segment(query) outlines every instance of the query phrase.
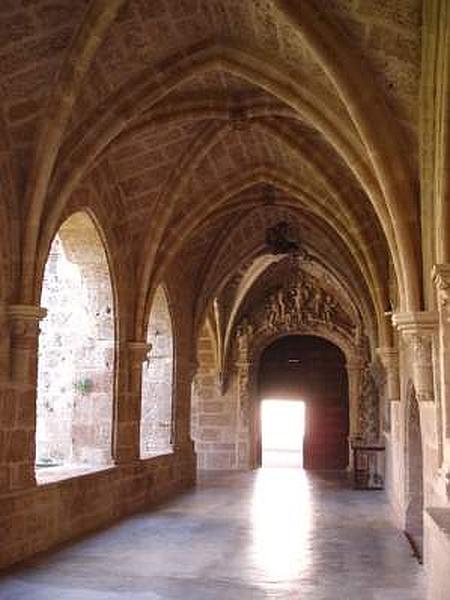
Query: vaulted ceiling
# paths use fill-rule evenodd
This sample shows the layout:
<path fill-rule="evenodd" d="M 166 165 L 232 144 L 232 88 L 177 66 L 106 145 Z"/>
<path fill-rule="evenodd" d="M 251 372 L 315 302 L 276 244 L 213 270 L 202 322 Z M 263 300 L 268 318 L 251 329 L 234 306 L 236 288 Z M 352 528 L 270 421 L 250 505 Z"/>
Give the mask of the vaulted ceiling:
<path fill-rule="evenodd" d="M 21 301 L 29 301 L 37 291 L 33 279 L 60 223 L 75 207 L 88 203 L 106 219 L 113 238 L 125 247 L 135 280 L 137 321 L 148 312 L 148 300 L 157 283 L 181 270 L 195 304 L 196 317 L 202 321 L 215 299 L 223 297 L 229 284 L 240 281 L 257 257 L 268 254 L 263 242 L 266 227 L 286 219 L 315 259 L 338 275 L 367 308 L 381 340 L 388 335 L 384 315 L 394 301 L 408 309 L 420 304 L 417 174 L 417 147 L 421 2 L 417 0 L 144 0 L 2 0 L 0 64 L 3 144 L 0 150 L 0 168 L 12 179 L 17 217 L 11 228 L 23 242 Z M 398 300 L 392 297 L 391 288 L 398 287 Z"/>

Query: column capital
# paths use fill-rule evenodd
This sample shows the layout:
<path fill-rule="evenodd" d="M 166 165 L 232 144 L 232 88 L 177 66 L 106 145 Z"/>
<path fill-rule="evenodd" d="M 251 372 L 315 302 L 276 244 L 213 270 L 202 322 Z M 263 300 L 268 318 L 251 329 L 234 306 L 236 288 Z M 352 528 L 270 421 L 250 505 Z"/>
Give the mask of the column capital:
<path fill-rule="evenodd" d="M 385 386 L 386 401 L 389 402 L 400 401 L 400 395 L 399 364 L 399 352 L 398 348 L 386 346 L 376 348 L 376 353 L 380 360 L 382 367 L 385 371 L 385 380 L 386 388 Z M 385 422 L 390 422 L 387 418 Z"/>
<path fill-rule="evenodd" d="M 200 365 L 199 366 L 199 362 L 196 357 L 195 359 L 193 359 L 189 360 L 188 365 L 189 372 L 194 374 L 192 375 L 195 375 Z"/>
<path fill-rule="evenodd" d="M 423 312 L 407 313 L 400 313 L 394 314 L 393 319 L 395 325 L 402 335 L 407 348 L 413 353 L 411 355 L 413 379 L 419 401 L 434 401 L 434 395 L 433 350 L 434 338 L 438 333 L 438 312 L 424 311 Z"/>
<path fill-rule="evenodd" d="M 235 362 L 235 366 L 238 368 L 250 368 L 253 363 L 253 361 L 249 359 L 239 359 Z"/>
<path fill-rule="evenodd" d="M 29 384 L 35 385 L 37 374 L 37 360 L 39 329 L 39 323 L 47 314 L 47 309 L 34 305 L 15 304 L 17 305 L 9 305 L 6 310 L 10 332 L 11 346 L 11 375 L 14 381 Z"/>
<path fill-rule="evenodd" d="M 128 341 L 127 344 L 127 348 L 129 353 L 134 361 L 139 362 L 143 362 L 147 360 L 152 348 L 152 344 L 147 342 L 137 341 Z"/>
<path fill-rule="evenodd" d="M 434 311 L 418 311 L 416 312 L 394 313 L 392 317 L 393 325 L 402 333 L 413 333 L 432 334 L 437 331 L 438 321 L 438 314 Z"/>
<path fill-rule="evenodd" d="M 348 372 L 349 371 L 355 371 L 362 370 L 365 368 L 366 364 L 363 358 L 352 358 L 347 360 L 345 366 Z"/>
<path fill-rule="evenodd" d="M 435 264 L 432 269 L 432 280 L 438 290 L 446 290 L 450 288 L 450 263 Z"/>
<path fill-rule="evenodd" d="M 39 306 L 33 305 L 16 304 L 7 306 L 6 311 L 7 316 L 12 320 L 37 321 L 44 319 L 47 315 L 47 309 Z"/>
<path fill-rule="evenodd" d="M 450 264 L 442 264 L 434 265 L 432 272 L 432 280 L 435 285 L 438 307 L 441 318 L 445 319 L 448 315 L 450 307 Z"/>
<path fill-rule="evenodd" d="M 399 360 L 399 352 L 398 348 L 386 346 L 382 347 L 379 347 L 376 349 L 376 353 L 380 360 L 384 368 L 387 369 L 393 368 L 398 366 Z"/>

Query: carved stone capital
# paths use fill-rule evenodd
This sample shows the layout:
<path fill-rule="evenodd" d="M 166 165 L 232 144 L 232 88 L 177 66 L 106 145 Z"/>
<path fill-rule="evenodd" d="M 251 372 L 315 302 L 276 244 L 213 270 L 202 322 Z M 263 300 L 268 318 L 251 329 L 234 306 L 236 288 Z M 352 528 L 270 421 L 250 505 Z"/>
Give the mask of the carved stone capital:
<path fill-rule="evenodd" d="M 394 313 L 393 318 L 394 326 L 399 330 L 406 345 L 411 347 L 418 362 L 427 364 L 431 363 L 431 353 L 433 336 L 438 332 L 438 316 L 436 312 L 424 312 L 406 313 Z"/>
<path fill-rule="evenodd" d="M 8 310 L 6 305 L 0 304 L 0 333 L 1 339 L 4 339 L 9 333 L 9 325 Z"/>
<path fill-rule="evenodd" d="M 9 305 L 6 310 L 8 315 L 11 320 L 39 321 L 46 317 L 48 309 L 34 305 L 28 305 L 18 304 L 16 305 Z"/>
<path fill-rule="evenodd" d="M 149 354 L 152 348 L 152 344 L 146 342 L 130 341 L 127 345 L 129 355 L 131 362 L 141 364 L 149 359 Z"/>
<path fill-rule="evenodd" d="M 401 333 L 403 339 L 406 344 L 412 351 L 412 367 L 414 384 L 416 389 L 417 396 L 420 401 L 432 401 L 434 397 L 433 366 L 433 339 L 438 331 L 438 316 L 436 312 L 424 312 L 413 313 L 400 313 L 394 314 L 393 319 L 394 324 Z"/>
<path fill-rule="evenodd" d="M 191 382 L 193 380 L 196 375 L 199 368 L 199 362 L 196 360 L 198 359 L 194 359 L 189 362 L 188 371 L 188 376 Z"/>
<path fill-rule="evenodd" d="M 394 326 L 403 334 L 414 333 L 426 335 L 431 335 L 435 333 L 437 329 L 438 319 L 437 313 L 433 311 L 422 311 L 418 312 L 398 313 L 393 314 L 392 318 Z"/>
<path fill-rule="evenodd" d="M 235 363 L 236 368 L 240 370 L 249 370 L 249 369 L 253 363 L 254 362 L 248 359 L 243 359 L 245 360 L 238 359 Z"/>
<path fill-rule="evenodd" d="M 400 400 L 400 389 L 399 366 L 399 354 L 398 349 L 391 347 L 379 347 L 376 352 L 380 362 L 385 372 L 385 391 L 387 400 L 391 402 Z"/>
<path fill-rule="evenodd" d="M 37 338 L 39 331 L 39 322 L 47 316 L 47 309 L 33 305 L 21 305 L 11 305 L 6 308 L 6 313 L 9 323 L 10 330 L 13 343 L 30 338 Z"/>
<path fill-rule="evenodd" d="M 432 272 L 432 279 L 436 288 L 439 308 L 449 310 L 450 308 L 450 264 L 447 263 L 443 264 L 434 265 Z"/>
<path fill-rule="evenodd" d="M 378 347 L 376 352 L 384 368 L 388 371 L 392 369 L 398 369 L 399 365 L 399 353 L 397 348 L 391 347 Z"/>
<path fill-rule="evenodd" d="M 11 375 L 14 381 L 22 383 L 34 383 L 36 378 L 38 341 L 39 333 L 39 321 L 45 317 L 47 313 L 46 309 L 33 305 L 10 305 L 7 309 L 7 315 L 9 324 L 11 347 Z"/>
<path fill-rule="evenodd" d="M 353 358 L 355 359 L 351 359 L 347 360 L 346 364 L 346 368 L 348 373 L 355 372 L 361 372 L 365 369 L 365 364 L 364 360 L 357 358 Z"/>

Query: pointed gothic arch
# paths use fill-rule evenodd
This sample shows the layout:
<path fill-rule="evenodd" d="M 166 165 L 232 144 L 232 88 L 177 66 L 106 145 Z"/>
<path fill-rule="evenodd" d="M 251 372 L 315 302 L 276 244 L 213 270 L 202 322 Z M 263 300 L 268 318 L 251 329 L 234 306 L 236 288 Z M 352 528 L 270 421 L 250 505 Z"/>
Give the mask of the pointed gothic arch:
<path fill-rule="evenodd" d="M 47 309 L 47 316 L 42 322 L 39 342 L 37 407 L 36 412 L 36 463 L 38 479 L 48 473 L 46 467 L 61 466 L 60 479 L 66 476 L 75 468 L 95 467 L 111 464 L 115 386 L 115 303 L 106 251 L 96 225 L 87 212 L 76 212 L 64 221 L 54 238 L 46 263 L 42 284 L 41 305 Z"/>
<path fill-rule="evenodd" d="M 172 452 L 173 436 L 173 411 L 174 359 L 174 346 L 173 323 L 167 294 L 163 286 L 159 286 L 153 295 L 147 330 L 147 342 L 150 348 L 148 359 L 143 365 L 140 434 L 140 457 L 145 458 L 166 454 Z"/>

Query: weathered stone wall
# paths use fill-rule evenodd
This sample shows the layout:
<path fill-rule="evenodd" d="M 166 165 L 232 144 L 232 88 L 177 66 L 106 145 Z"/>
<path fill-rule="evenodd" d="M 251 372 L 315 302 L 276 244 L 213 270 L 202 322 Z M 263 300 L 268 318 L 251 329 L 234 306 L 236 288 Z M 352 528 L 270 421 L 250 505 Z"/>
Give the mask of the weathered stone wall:
<path fill-rule="evenodd" d="M 387 449 L 386 476 L 386 488 L 399 527 L 412 536 L 420 551 L 424 539 L 425 562 L 432 560 L 427 549 L 427 520 L 423 521 L 423 511 L 434 506 L 441 506 L 448 501 L 446 490 L 442 484 L 440 475 L 441 467 L 439 433 L 437 426 L 439 419 L 439 390 L 436 384 L 437 365 L 433 361 L 433 348 L 437 339 L 431 328 L 424 328 L 415 322 L 398 334 L 400 394 L 399 401 L 390 402 L 391 422 L 391 431 L 385 433 Z"/>
<path fill-rule="evenodd" d="M 33 485 L 34 459 L 34 449 L 35 427 L 34 423 L 35 407 L 35 392 L 33 387 L 10 383 L 3 381 L 0 385 L 0 412 L 1 416 L 0 425 L 0 499 L 3 492 L 26 487 Z M 2 516 L 2 505 L 0 509 L 0 516 Z"/>
<path fill-rule="evenodd" d="M 6 493 L 1 496 L 0 525 L 0 569 L 84 533 L 94 530 L 126 515 L 159 502 L 192 484 L 195 478 L 195 461 L 192 455 L 177 454 L 169 457 L 161 457 L 138 463 L 112 467 L 105 471 L 36 487 L 29 487 L 19 491 Z M 13 462 L 17 456 L 13 446 L 6 458 L 12 472 L 21 466 Z"/>
<path fill-rule="evenodd" d="M 212 342 L 207 332 L 204 328 L 198 343 L 198 369 L 192 386 L 192 435 L 195 445 L 199 469 L 212 470 L 220 470 L 248 468 L 248 458 L 246 450 L 248 443 L 248 432 L 242 431 L 242 415 L 240 411 L 237 376 L 234 372 L 224 394 L 221 389 Z"/>
<path fill-rule="evenodd" d="M 160 287 L 155 292 L 148 326 L 147 341 L 151 346 L 147 360 L 143 362 L 142 383 L 141 429 L 141 456 L 145 457 L 163 454 L 171 451 L 173 439 L 173 413 L 172 409 L 174 357 L 173 338 L 171 318 L 164 289 Z"/>
<path fill-rule="evenodd" d="M 175 295 L 171 299 L 171 309 L 176 369 L 173 376 L 174 440 L 172 454 L 139 460 L 139 411 L 135 409 L 140 401 L 140 394 L 135 398 L 130 375 L 133 355 L 128 353 L 128 345 L 119 337 L 122 344 L 115 367 L 119 381 L 112 399 L 117 403 L 112 424 L 115 440 L 112 453 L 113 464 L 85 474 L 66 470 L 62 480 L 36 484 L 35 465 L 36 372 L 33 367 L 37 362 L 38 319 L 41 312 L 33 307 L 16 307 L 14 321 L 8 320 L 7 331 L 11 331 L 12 344 L 19 359 L 9 378 L 0 380 L 0 568 L 12 564 L 69 539 L 103 526 L 127 514 L 152 505 L 193 484 L 196 476 L 196 459 L 190 439 L 189 396 L 192 378 L 192 363 L 189 351 L 191 345 L 192 311 L 186 311 L 186 299 Z"/>

